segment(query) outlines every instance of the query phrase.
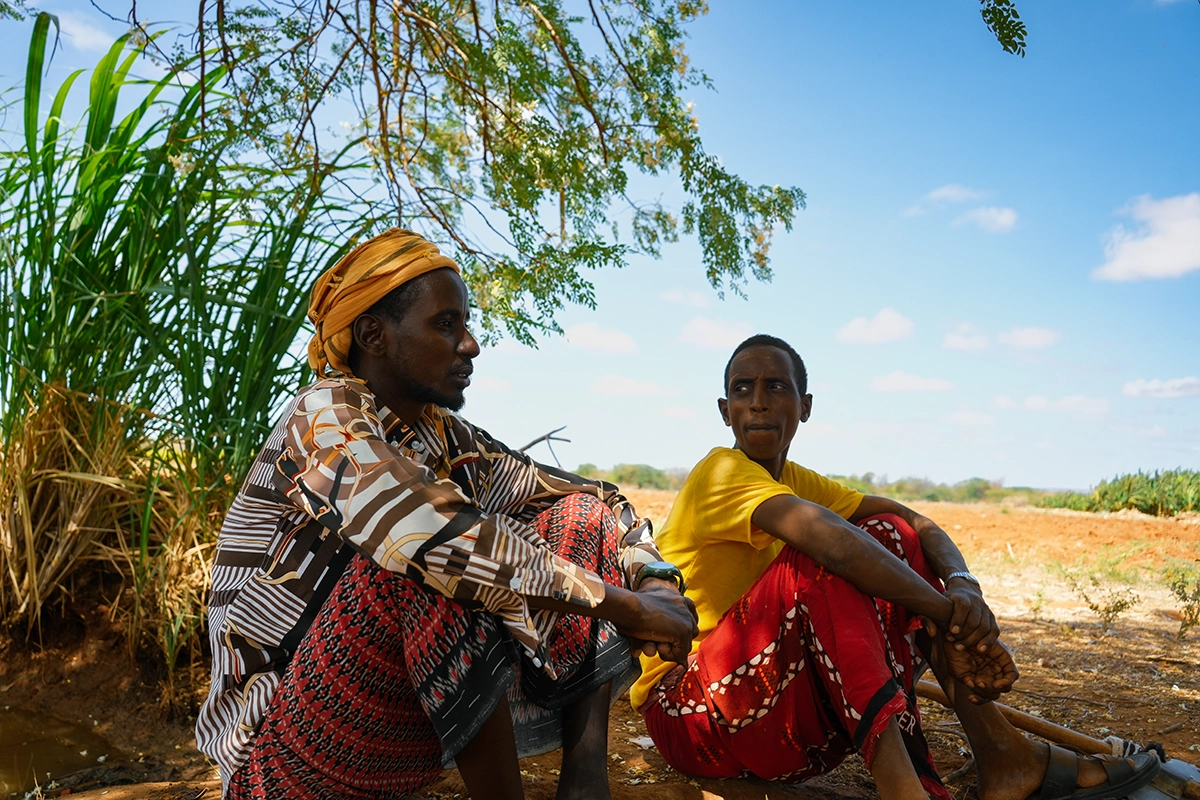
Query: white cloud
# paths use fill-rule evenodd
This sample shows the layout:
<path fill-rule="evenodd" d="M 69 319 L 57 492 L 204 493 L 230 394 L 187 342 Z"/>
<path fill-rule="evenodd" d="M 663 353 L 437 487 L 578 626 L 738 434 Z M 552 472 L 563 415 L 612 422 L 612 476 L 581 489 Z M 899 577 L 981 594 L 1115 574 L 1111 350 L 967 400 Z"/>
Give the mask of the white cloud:
<path fill-rule="evenodd" d="M 931 207 L 941 207 L 980 199 L 988 195 L 987 192 L 952 183 L 937 188 L 926 194 L 918 204 L 910 207 L 904 211 L 904 216 L 920 216 L 926 214 Z"/>
<path fill-rule="evenodd" d="M 1007 396 L 997 396 L 991 403 L 992 408 L 1002 410 L 1008 410 L 1016 408 L 1016 404 L 1014 400 Z"/>
<path fill-rule="evenodd" d="M 711 348 L 726 349 L 734 347 L 753 334 L 754 329 L 749 323 L 720 320 L 713 320 L 698 315 L 683 326 L 677 341 Z"/>
<path fill-rule="evenodd" d="M 1018 216 L 1014 209 L 1005 207 L 981 207 L 965 212 L 952 223 L 957 226 L 966 223 L 975 224 L 985 231 L 993 233 L 1001 233 L 1011 231 L 1017 222 Z"/>
<path fill-rule="evenodd" d="M 981 332 L 969 323 L 959 323 L 954 331 L 946 334 L 942 346 L 946 349 L 970 351 L 986 350 L 990 347 L 990 338 Z"/>
<path fill-rule="evenodd" d="M 708 298 L 701 292 L 697 291 L 675 290 L 667 290 L 660 293 L 657 297 L 662 301 L 673 304 L 689 306 L 695 308 L 706 308 L 709 304 Z"/>
<path fill-rule="evenodd" d="M 472 378 L 472 388 L 497 392 L 504 392 L 509 391 L 511 387 L 508 381 L 500 379 L 484 376 Z"/>
<path fill-rule="evenodd" d="M 1176 398 L 1200 395 L 1200 378 L 1190 376 L 1186 377 L 1164 380 L 1154 379 L 1150 380 L 1140 379 L 1126 383 L 1122 389 L 1122 394 L 1131 397 L 1165 399 Z"/>
<path fill-rule="evenodd" d="M 626 396 L 647 396 L 654 395 L 674 394 L 678 392 L 666 388 L 654 381 L 644 381 L 624 376 L 610 374 L 600 377 L 591 387 L 591 391 L 598 394 Z"/>
<path fill-rule="evenodd" d="M 69 11 L 57 12 L 62 35 L 77 49 L 86 52 L 107 52 L 119 36 L 104 32 L 97 20 L 87 15 Z"/>
<path fill-rule="evenodd" d="M 677 405 L 673 405 L 664 407 L 661 412 L 664 417 L 678 419 L 697 419 L 699 416 L 698 412 L 692 407 Z"/>
<path fill-rule="evenodd" d="M 1106 414 L 1109 409 L 1109 400 L 1101 398 L 1091 398 L 1080 395 L 1065 396 L 1057 400 L 1052 400 L 1042 395 L 1028 396 L 1023 402 L 1021 406 L 1027 410 L 1042 412 L 1062 412 L 1073 413 L 1088 418 L 1097 418 Z"/>
<path fill-rule="evenodd" d="M 638 349 L 635 340 L 626 332 L 616 329 L 601 329 L 597 324 L 588 322 L 573 326 L 565 331 L 565 338 L 569 345 L 584 349 L 602 351 L 613 353 L 635 353 Z"/>
<path fill-rule="evenodd" d="M 996 338 L 1002 343 L 1020 349 L 1041 349 L 1049 346 L 1061 338 L 1061 332 L 1053 329 L 1038 327 L 1014 327 L 1013 329 L 999 333 Z"/>
<path fill-rule="evenodd" d="M 914 327 L 913 322 L 890 307 L 884 307 L 873 318 L 857 317 L 837 331 L 835 338 L 838 342 L 860 344 L 875 344 L 900 340 L 910 335 Z"/>
<path fill-rule="evenodd" d="M 1109 232 L 1105 246 L 1106 263 L 1092 272 L 1092 277 L 1100 280 L 1127 281 L 1161 278 L 1176 278 L 1200 269 L 1200 191 L 1156 201 L 1147 195 L 1137 198 L 1118 213 L 1133 217 L 1139 224 L 1136 230 L 1128 230 L 1120 224 Z"/>
<path fill-rule="evenodd" d="M 951 183 L 933 190 L 924 197 L 926 201 L 937 204 L 960 203 L 983 198 L 987 193 L 982 191 L 956 184 Z"/>
<path fill-rule="evenodd" d="M 966 427 L 987 427 L 995 424 L 995 417 L 984 413 L 969 411 L 959 411 L 943 419 L 951 424 Z"/>
<path fill-rule="evenodd" d="M 870 388 L 875 391 L 884 392 L 930 392 L 955 390 L 957 386 L 952 382 L 944 379 L 934 378 L 926 378 L 908 374 L 901 371 L 897 371 L 887 375 L 874 378 L 870 383 Z"/>

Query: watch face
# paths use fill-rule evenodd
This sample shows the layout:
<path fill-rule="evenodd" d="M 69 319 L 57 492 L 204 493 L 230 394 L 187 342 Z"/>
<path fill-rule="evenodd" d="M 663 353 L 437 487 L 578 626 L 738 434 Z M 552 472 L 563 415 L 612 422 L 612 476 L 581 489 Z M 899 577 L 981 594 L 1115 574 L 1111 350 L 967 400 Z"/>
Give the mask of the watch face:
<path fill-rule="evenodd" d="M 648 563 L 642 568 L 638 577 L 638 584 L 645 578 L 650 577 L 673 582 L 681 592 L 686 590 L 686 582 L 682 573 L 677 566 L 668 562 L 657 561 Z"/>

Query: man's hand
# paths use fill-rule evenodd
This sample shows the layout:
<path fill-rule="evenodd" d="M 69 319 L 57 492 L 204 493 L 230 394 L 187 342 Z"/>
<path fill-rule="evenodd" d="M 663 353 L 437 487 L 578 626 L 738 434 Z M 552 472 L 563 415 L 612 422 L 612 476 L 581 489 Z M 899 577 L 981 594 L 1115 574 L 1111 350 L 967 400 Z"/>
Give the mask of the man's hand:
<path fill-rule="evenodd" d="M 980 705 L 996 700 L 1003 694 L 1011 690 L 1019 674 L 1011 653 L 1003 643 L 995 641 L 985 650 L 980 650 L 978 646 L 961 649 L 957 646 L 940 644 L 935 623 L 926 619 L 926 629 L 950 673 L 970 690 L 968 698 L 971 702 Z M 939 654 L 934 653 L 932 657 L 937 658 Z"/>
<path fill-rule="evenodd" d="M 685 662 L 690 651 L 692 641 L 698 634 L 698 615 L 693 601 L 680 593 L 673 582 L 652 578 L 645 578 L 634 595 L 636 609 L 624 620 L 617 622 L 618 631 L 630 639 L 634 650 L 639 649 L 646 655 L 651 656 L 657 653 L 662 659 L 681 663 Z"/>
<path fill-rule="evenodd" d="M 947 641 L 954 644 L 952 649 L 960 651 L 971 650 L 981 654 L 990 652 L 999 639 L 999 628 L 993 613 L 987 605 L 978 586 L 962 578 L 955 578 L 950 581 L 945 595 L 952 602 L 952 611 L 945 637 Z"/>

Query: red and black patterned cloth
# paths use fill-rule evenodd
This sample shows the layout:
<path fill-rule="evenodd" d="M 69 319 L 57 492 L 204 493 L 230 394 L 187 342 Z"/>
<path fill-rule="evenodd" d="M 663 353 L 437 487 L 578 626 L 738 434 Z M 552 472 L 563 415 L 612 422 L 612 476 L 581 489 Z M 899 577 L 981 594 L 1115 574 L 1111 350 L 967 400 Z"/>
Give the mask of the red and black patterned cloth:
<path fill-rule="evenodd" d="M 393 798 L 432 782 L 458 750 L 470 741 L 507 692 L 521 756 L 551 750 L 561 745 L 560 708 L 635 669 L 627 642 L 608 623 L 577 615 L 559 615 L 546 645 L 557 679 L 529 661 L 492 613 L 467 607 L 423 588 L 409 578 L 382 570 L 369 559 L 355 555 L 297 648 L 273 697 L 246 764 L 233 775 L 227 797 L 302 800 Z M 619 529 L 611 509 L 591 495 L 575 494 L 564 497 L 531 522 L 552 551 L 616 584 L 622 582 Z"/>
<path fill-rule="evenodd" d="M 896 718 L 910 757 L 925 790 L 938 800 L 951 800 L 937 773 L 921 729 L 913 683 L 920 658 L 909 636 L 921 623 L 903 608 L 863 594 L 849 582 L 831 574 L 797 549 L 787 546 L 724 617 L 685 666 L 678 666 L 659 683 L 641 709 L 652 738 L 666 762 L 678 771 L 698 777 L 727 778 L 750 775 L 792 783 L 830 771 L 852 752 L 860 752 L 869 767 L 873 763 L 878 737 L 891 718 Z M 941 592 L 942 585 L 926 562 L 916 533 L 899 516 L 878 514 L 859 525 Z"/>
<path fill-rule="evenodd" d="M 555 554 L 529 524 L 564 496 L 588 494 L 612 510 L 618 530 L 621 571 L 614 583 L 626 586 L 641 564 L 660 559 L 649 526 L 611 484 L 589 480 L 536 462 L 450 412 L 432 405 L 411 425 L 404 424 L 357 379 L 345 376 L 321 381 L 300 391 L 268 437 L 227 515 L 217 542 L 207 609 L 213 674 L 210 691 L 197 719 L 197 746 L 217 763 L 224 784 L 244 764 L 274 694 L 302 639 L 355 553 L 433 592 L 488 611 L 524 654 L 553 669 L 545 650 L 555 615 L 529 608 L 530 598 L 551 598 L 592 608 L 604 599 L 606 579 Z"/>

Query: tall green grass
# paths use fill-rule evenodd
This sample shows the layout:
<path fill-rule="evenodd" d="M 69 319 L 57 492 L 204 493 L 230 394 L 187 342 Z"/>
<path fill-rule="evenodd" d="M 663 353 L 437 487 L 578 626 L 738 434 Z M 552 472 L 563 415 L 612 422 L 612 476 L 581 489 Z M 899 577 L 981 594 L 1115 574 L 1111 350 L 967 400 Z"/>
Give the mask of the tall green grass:
<path fill-rule="evenodd" d="M 1148 473 L 1140 472 L 1118 476 L 1109 481 L 1101 481 L 1090 494 L 1067 492 L 1050 494 L 1037 502 L 1040 507 L 1065 508 L 1083 511 L 1116 511 L 1131 509 L 1155 516 L 1172 516 L 1186 512 L 1200 512 L 1200 472 L 1180 469 Z"/>
<path fill-rule="evenodd" d="M 7 306 L 0 319 L 0 619 L 35 632 L 47 607 L 68 603 L 77 583 L 108 574 L 124 582 L 115 606 L 125 616 L 132 646 L 156 645 L 168 667 L 197 640 L 215 530 L 283 398 L 299 384 L 304 373 L 303 350 L 297 346 L 312 278 L 344 253 L 374 222 L 365 203 L 340 203 L 328 186 L 359 166 L 339 158 L 332 169 L 272 168 L 245 160 L 245 139 L 223 124 L 220 69 L 187 86 L 172 74 L 151 83 L 130 77 L 139 54 L 124 38 L 116 42 L 85 79 L 83 70 L 70 74 L 43 102 L 47 44 L 53 17 L 42 12 L 34 23 L 18 130 L 0 130 L 0 294 Z M 65 126 L 62 113 L 80 88 L 86 91 L 87 108 L 77 126 Z"/>

